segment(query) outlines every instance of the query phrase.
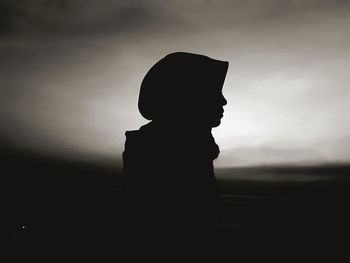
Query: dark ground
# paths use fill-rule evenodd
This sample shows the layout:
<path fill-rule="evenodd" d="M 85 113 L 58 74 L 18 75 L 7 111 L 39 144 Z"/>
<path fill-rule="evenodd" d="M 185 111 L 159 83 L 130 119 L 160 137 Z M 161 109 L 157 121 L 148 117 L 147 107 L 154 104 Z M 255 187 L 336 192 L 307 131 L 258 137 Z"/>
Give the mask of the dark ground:
<path fill-rule="evenodd" d="M 349 212 L 350 188 L 350 166 L 337 166 L 309 167 L 258 167 L 247 169 L 229 169 L 217 171 L 221 188 L 224 211 L 224 219 L 220 243 L 221 255 L 229 258 L 229 262 L 275 259 L 280 262 L 315 261 L 321 258 L 331 262 L 336 262 L 338 258 L 350 257 L 350 216 Z M 3 202 L 1 215 L 3 219 L 2 228 L 9 258 L 6 262 L 42 261 L 49 262 L 58 261 L 62 262 L 81 261 L 95 257 L 100 262 L 104 262 L 106 258 L 118 261 L 123 253 L 123 240 L 119 237 L 124 225 L 120 219 L 122 200 L 120 194 L 122 178 L 120 169 L 96 165 L 84 162 L 61 160 L 45 157 L 7 152 L 3 157 L 2 185 Z M 242 175 L 270 174 L 298 178 L 302 175 L 315 176 L 316 180 L 260 180 L 230 179 L 228 175 L 238 173 Z"/>

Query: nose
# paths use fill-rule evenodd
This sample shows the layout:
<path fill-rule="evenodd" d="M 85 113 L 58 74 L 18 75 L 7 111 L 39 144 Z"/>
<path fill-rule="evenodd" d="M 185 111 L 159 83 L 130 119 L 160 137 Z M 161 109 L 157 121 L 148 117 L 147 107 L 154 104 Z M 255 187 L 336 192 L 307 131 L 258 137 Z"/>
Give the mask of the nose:
<path fill-rule="evenodd" d="M 227 105 L 227 101 L 225 97 L 224 98 L 223 94 L 221 94 L 220 101 L 222 106 Z"/>

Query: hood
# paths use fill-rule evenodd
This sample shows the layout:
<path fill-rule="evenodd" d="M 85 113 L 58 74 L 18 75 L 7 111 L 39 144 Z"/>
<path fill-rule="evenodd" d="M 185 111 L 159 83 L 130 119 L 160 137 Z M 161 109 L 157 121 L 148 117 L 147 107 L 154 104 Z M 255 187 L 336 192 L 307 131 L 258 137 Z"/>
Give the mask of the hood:
<path fill-rule="evenodd" d="M 149 120 L 154 120 L 172 114 L 185 105 L 193 104 L 193 101 L 210 96 L 213 91 L 221 91 L 222 89 L 228 68 L 228 62 L 214 59 L 202 55 L 183 52 L 176 52 L 166 56 L 156 63 L 147 73 L 142 82 L 139 95 L 138 106 L 140 112 L 143 117 Z"/>

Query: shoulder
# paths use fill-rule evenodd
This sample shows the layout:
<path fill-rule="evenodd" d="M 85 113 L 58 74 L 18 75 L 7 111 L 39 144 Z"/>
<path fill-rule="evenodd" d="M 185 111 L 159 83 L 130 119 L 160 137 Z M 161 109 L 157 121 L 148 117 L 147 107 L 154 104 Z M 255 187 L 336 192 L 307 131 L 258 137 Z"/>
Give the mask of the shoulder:
<path fill-rule="evenodd" d="M 151 140 L 150 136 L 147 136 L 143 130 L 141 128 L 140 130 L 136 130 L 126 131 L 125 134 L 126 138 L 125 143 L 125 148 L 124 150 L 128 152 L 136 152 L 140 153 L 142 150 L 143 149 L 147 148 Z"/>

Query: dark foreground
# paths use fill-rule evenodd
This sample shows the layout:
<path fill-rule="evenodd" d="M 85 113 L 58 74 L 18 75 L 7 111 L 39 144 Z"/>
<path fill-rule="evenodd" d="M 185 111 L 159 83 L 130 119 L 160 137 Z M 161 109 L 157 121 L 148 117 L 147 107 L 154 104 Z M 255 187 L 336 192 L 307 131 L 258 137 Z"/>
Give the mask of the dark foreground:
<path fill-rule="evenodd" d="M 253 168 L 256 170 L 234 169 L 217 172 L 222 191 L 224 217 L 221 232 L 217 241 L 219 245 L 218 258 L 227 258 L 231 262 L 256 261 L 273 259 L 280 262 L 313 261 L 324 259 L 333 262 L 350 258 L 350 216 L 349 212 L 350 188 L 350 170 L 348 166 L 293 168 Z M 120 170 L 106 168 L 81 162 L 56 160 L 27 156 L 9 155 L 4 157 L 6 172 L 2 174 L 3 199 L 6 203 L 2 207 L 2 228 L 5 240 L 5 250 L 9 256 L 7 262 L 33 262 L 37 261 L 54 262 L 77 262 L 94 259 L 99 262 L 115 261 L 122 262 L 125 256 L 124 245 L 121 233 L 123 229 L 121 214 L 122 199 L 120 193 L 122 179 Z M 248 175 L 252 173 L 256 174 L 263 173 L 278 173 L 282 177 L 287 174 L 289 178 L 297 177 L 304 173 L 308 175 L 315 176 L 316 180 L 256 180 L 232 179 L 229 174 L 239 173 Z M 163 261 L 171 261 L 172 255 Z"/>

